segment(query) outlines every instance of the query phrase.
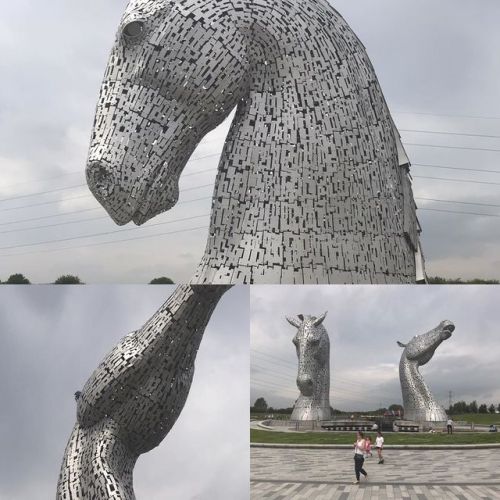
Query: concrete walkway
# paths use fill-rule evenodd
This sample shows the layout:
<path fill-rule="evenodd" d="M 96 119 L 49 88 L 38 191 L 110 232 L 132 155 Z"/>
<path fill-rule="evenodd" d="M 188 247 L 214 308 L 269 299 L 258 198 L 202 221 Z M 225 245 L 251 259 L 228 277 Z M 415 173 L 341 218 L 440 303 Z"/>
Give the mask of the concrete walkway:
<path fill-rule="evenodd" d="M 370 479 L 353 486 L 354 475 L 352 450 L 335 449 L 309 449 L 257 448 L 251 447 L 251 498 L 276 500 L 295 499 L 361 499 L 365 500 L 400 499 L 500 499 L 500 450 L 488 449 L 460 450 L 387 450 L 385 454 L 385 465 L 378 465 L 376 456 L 365 460 L 365 467 Z"/>

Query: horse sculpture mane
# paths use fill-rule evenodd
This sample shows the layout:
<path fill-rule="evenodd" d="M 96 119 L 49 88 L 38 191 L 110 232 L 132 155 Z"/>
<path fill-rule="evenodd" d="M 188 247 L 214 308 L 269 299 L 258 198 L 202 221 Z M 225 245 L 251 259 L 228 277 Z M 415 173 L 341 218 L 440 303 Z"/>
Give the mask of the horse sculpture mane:
<path fill-rule="evenodd" d="M 424 334 L 413 337 L 407 345 L 398 341 L 399 346 L 404 348 L 401 358 L 399 367 L 405 419 L 420 422 L 442 422 L 447 420 L 446 411 L 437 401 L 428 387 L 418 369 L 430 361 L 439 345 L 451 336 L 455 328 L 453 323 L 447 320 L 441 322 L 436 328 Z"/>
<path fill-rule="evenodd" d="M 340 14 L 324 0 L 236 0 L 229 2 L 217 0 L 131 0 L 123 17 L 100 92 L 86 173 L 90 189 L 116 222 L 141 224 L 173 206 L 179 197 L 178 180 L 187 161 L 202 138 L 225 119 L 236 105 L 236 114 L 223 148 L 215 185 L 207 247 L 191 282 L 196 283 L 412 283 L 420 266 L 419 229 L 409 176 L 409 164 L 366 51 Z"/>
<path fill-rule="evenodd" d="M 328 334 L 322 323 L 326 316 L 326 312 L 320 317 L 298 315 L 298 319 L 287 317 L 287 321 L 293 326 L 297 328 L 297 332 L 293 340 L 296 349 L 298 360 L 298 365 L 297 385 L 300 391 L 300 395 L 296 402 L 290 420 L 327 420 L 331 418 L 331 410 L 329 398 L 330 382 L 330 344 Z"/>

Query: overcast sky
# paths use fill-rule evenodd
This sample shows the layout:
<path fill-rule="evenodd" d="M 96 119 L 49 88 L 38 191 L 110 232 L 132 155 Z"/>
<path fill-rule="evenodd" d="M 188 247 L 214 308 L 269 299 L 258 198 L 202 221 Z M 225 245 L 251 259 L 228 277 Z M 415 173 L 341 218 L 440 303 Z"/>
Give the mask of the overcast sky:
<path fill-rule="evenodd" d="M 0 19 L 0 221 L 0 280 L 20 271 L 36 282 L 50 282 L 63 273 L 78 274 L 85 282 L 147 282 L 157 275 L 167 275 L 179 282 L 190 278 L 205 249 L 212 187 L 219 154 L 229 125 L 227 121 L 203 140 L 192 159 L 214 155 L 188 164 L 181 181 L 180 203 L 168 213 L 157 217 L 141 228 L 130 225 L 118 229 L 85 187 L 84 168 L 96 99 L 118 23 L 127 2 L 123 0 L 72 2 L 53 0 L 46 2 L 0 0 L 2 15 Z M 500 138 L 438 135 L 407 130 L 423 130 L 500 136 L 500 33 L 498 26 L 500 3 L 496 0 L 422 0 L 418 2 L 407 0 L 340 0 L 331 3 L 343 14 L 366 46 L 405 143 L 500 149 Z M 423 228 L 423 245 L 430 275 L 500 277 L 500 213 L 498 207 L 465 204 L 498 204 L 500 186 L 499 152 L 448 149 L 407 145 L 408 153 L 413 163 L 414 189 L 419 207 L 424 209 L 493 214 L 489 217 L 423 210 L 418 211 Z M 420 164 L 498 171 L 493 173 L 425 167 Z M 61 188 L 69 188 L 43 195 L 30 195 Z M 460 181 L 445 181 L 421 177 L 452 178 Z M 142 238 L 110 244 L 103 243 L 131 238 Z M 119 231 L 124 232 L 90 237 L 85 236 Z M 449 200 L 463 204 L 429 200 Z M 475 119 L 459 115 L 484 117 Z"/>
<path fill-rule="evenodd" d="M 297 359 L 292 340 L 297 330 L 284 319 L 286 315 L 308 314 L 318 316 L 328 309 L 328 315 L 323 323 L 330 337 L 331 403 L 334 408 L 345 410 L 375 409 L 402 402 L 398 371 L 402 350 L 396 342 L 406 343 L 415 335 L 427 332 L 446 319 L 453 321 L 456 327 L 452 337 L 439 346 L 432 360 L 420 370 L 437 399 L 447 407 L 450 389 L 454 402 L 461 400 L 500 404 L 500 368 L 498 357 L 500 350 L 499 320 L 500 287 L 463 286 L 431 287 L 399 286 L 295 286 L 251 286 L 251 404 L 259 397 L 264 397 L 269 405 L 276 407 L 291 407 L 299 394 L 295 381 L 297 374 Z"/>
<path fill-rule="evenodd" d="M 122 336 L 142 326 L 170 295 L 174 287 L 133 286 L 41 287 L 0 287 L 0 334 L 2 341 L 2 362 L 0 366 L 0 498 L 7 500 L 46 499 L 54 497 L 64 450 L 75 421 L 75 404 L 73 393 L 80 389 L 102 359 Z M 139 458 L 134 475 L 136 498 L 146 500 L 202 500 L 247 498 L 249 489 L 248 398 L 249 376 L 248 351 L 248 288 L 238 287 L 225 292 L 207 328 L 197 357 L 194 381 L 185 407 L 173 429 L 159 447 Z"/>

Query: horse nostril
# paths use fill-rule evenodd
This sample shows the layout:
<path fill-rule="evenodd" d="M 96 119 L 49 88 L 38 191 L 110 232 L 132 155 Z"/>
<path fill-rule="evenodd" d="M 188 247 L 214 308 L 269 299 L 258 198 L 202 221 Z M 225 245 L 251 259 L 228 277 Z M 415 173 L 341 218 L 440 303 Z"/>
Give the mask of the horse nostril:
<path fill-rule="evenodd" d="M 308 377 L 308 378 L 299 377 L 297 380 L 297 384 L 301 386 L 312 386 L 313 383 L 311 378 Z"/>
<path fill-rule="evenodd" d="M 103 197 L 109 196 L 113 192 L 114 186 L 114 178 L 112 172 L 106 166 L 99 162 L 93 162 L 88 165 L 87 170 L 87 176 L 88 182 L 91 188 L 99 193 Z"/>

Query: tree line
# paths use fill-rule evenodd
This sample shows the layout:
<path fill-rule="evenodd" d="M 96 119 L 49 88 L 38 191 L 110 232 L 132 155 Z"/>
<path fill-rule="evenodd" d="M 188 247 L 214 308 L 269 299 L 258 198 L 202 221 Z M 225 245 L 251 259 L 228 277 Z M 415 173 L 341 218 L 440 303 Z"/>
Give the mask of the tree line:
<path fill-rule="evenodd" d="M 500 402 L 498 405 L 490 404 L 489 405 L 485 403 L 478 405 L 477 401 L 473 401 L 467 404 L 465 401 L 460 401 L 455 403 L 449 407 L 448 412 L 451 415 L 471 413 L 480 413 L 484 414 L 489 413 L 494 414 L 492 413 L 500 412 Z"/>
<path fill-rule="evenodd" d="M 500 284 L 500 281 L 495 279 L 486 279 L 476 278 L 468 280 L 462 280 L 462 278 L 445 278 L 437 276 L 433 277 L 428 277 L 427 280 L 428 284 L 434 284 L 441 285 L 446 284 L 469 285 L 481 285 Z"/>
<path fill-rule="evenodd" d="M 469 284 L 473 285 L 484 284 L 500 284 L 500 280 L 490 279 L 483 279 L 477 278 L 465 281 L 460 278 L 451 279 L 435 276 L 437 277 L 428 277 L 428 284 Z M 0 279 L 0 284 L 31 284 L 30 280 L 20 273 L 17 273 L 10 276 L 7 280 L 3 282 Z M 67 274 L 69 275 L 63 275 L 56 279 L 52 284 L 84 284 L 78 276 Z M 162 276 L 151 280 L 148 284 L 174 284 L 174 281 L 168 277 Z"/>
<path fill-rule="evenodd" d="M 448 415 L 457 415 L 471 413 L 480 414 L 495 413 L 500 412 L 500 402 L 498 405 L 482 403 L 483 404 L 478 404 L 476 400 L 469 403 L 462 401 L 457 402 L 448 408 Z M 263 412 L 281 414 L 291 414 L 294 408 L 284 408 L 278 409 L 269 407 L 266 401 L 263 397 L 259 397 L 250 409 L 251 413 L 261 413 Z M 381 414 L 385 414 L 387 411 L 392 412 L 403 412 L 403 407 L 398 404 L 393 404 L 386 408 L 382 408 L 370 413 Z M 336 414 L 345 413 L 332 408 L 332 413 Z"/>
<path fill-rule="evenodd" d="M 268 405 L 264 397 L 258 397 L 253 406 L 250 407 L 250 413 L 264 413 L 287 414 L 291 414 L 293 410 L 293 407 L 283 408 L 275 408 L 268 406 Z M 371 410 L 366 412 L 362 412 L 356 411 L 355 414 L 363 414 L 367 413 L 372 414 L 378 414 L 383 415 L 388 412 L 392 412 L 394 413 L 399 412 L 403 413 L 403 407 L 399 404 L 392 404 L 387 408 L 380 408 L 376 410 Z M 342 411 L 331 407 L 331 411 L 333 415 L 340 415 L 346 413 L 353 413 L 349 411 Z"/>
<path fill-rule="evenodd" d="M 32 284 L 30 280 L 20 273 L 16 273 L 11 275 L 5 282 L 0 280 L 0 284 L 20 284 L 24 285 L 28 284 Z M 67 274 L 59 277 L 51 284 L 85 284 L 79 277 L 74 275 Z M 162 277 L 154 278 L 148 284 L 174 284 L 174 281 L 167 277 Z"/>

